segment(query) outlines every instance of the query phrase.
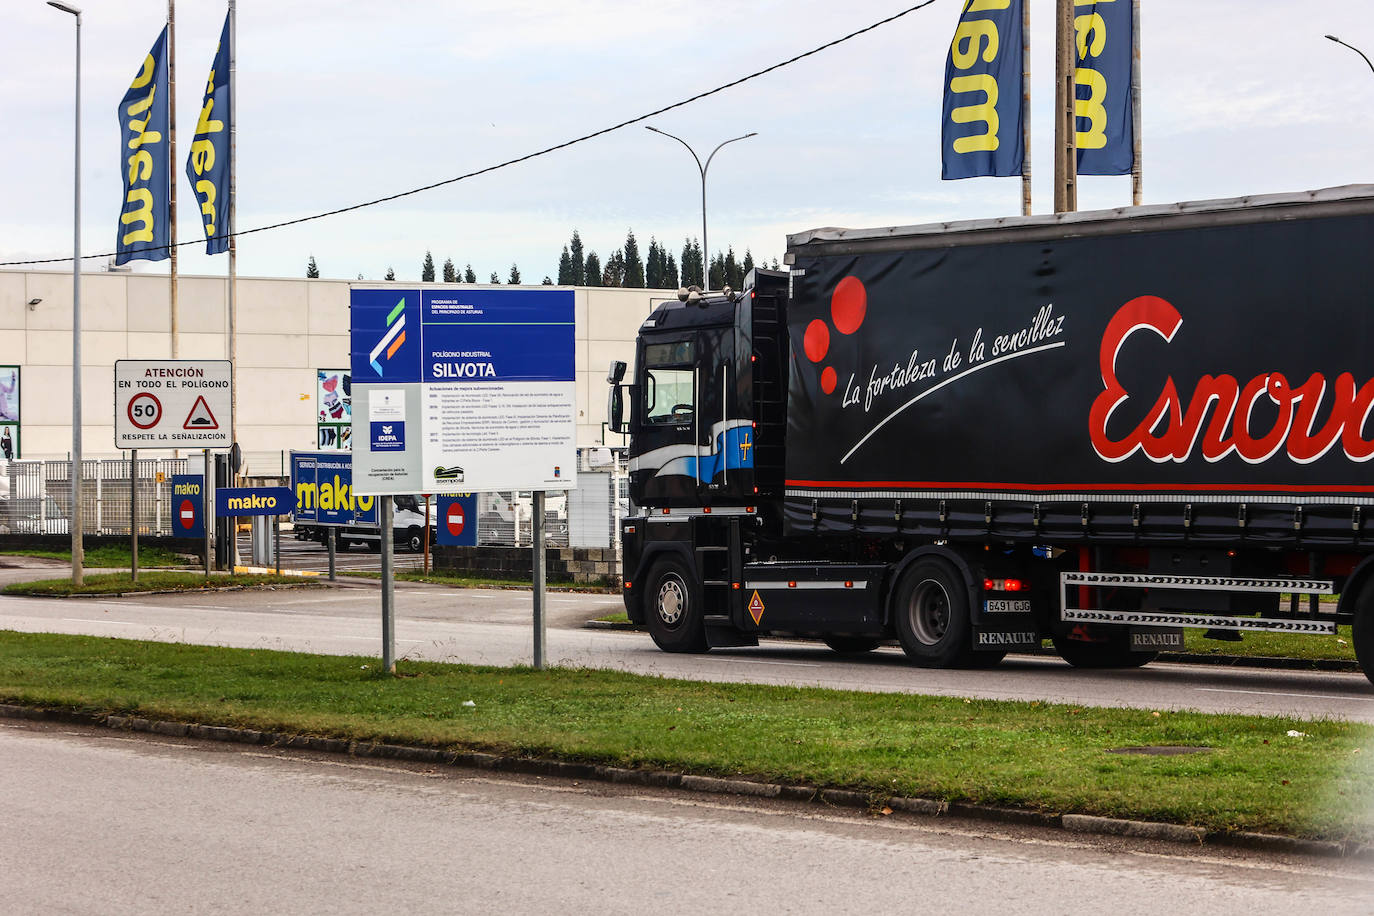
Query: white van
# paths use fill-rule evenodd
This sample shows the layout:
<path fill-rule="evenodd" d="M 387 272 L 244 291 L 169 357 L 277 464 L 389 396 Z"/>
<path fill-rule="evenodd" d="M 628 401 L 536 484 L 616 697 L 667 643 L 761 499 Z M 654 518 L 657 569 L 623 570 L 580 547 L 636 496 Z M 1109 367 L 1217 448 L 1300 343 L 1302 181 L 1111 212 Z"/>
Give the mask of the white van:
<path fill-rule="evenodd" d="M 393 496 L 393 519 L 394 543 L 397 549 L 407 549 L 413 552 L 420 552 L 424 545 L 425 507 L 421 497 L 411 495 Z M 360 544 L 375 552 L 380 552 L 380 533 L 378 527 L 371 525 L 344 526 L 338 529 L 338 547 L 347 550 L 351 544 Z M 437 503 L 431 499 L 428 520 L 431 547 L 435 544 L 436 535 Z"/>

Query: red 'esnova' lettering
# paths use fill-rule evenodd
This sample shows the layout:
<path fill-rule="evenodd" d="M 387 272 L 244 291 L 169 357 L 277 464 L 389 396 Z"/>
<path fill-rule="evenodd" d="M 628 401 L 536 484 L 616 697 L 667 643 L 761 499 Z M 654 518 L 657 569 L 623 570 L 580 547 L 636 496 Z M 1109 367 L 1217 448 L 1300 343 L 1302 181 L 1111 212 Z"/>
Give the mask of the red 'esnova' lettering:
<path fill-rule="evenodd" d="M 1152 331 L 1170 343 L 1183 325 L 1183 317 L 1171 303 L 1156 296 L 1141 296 L 1124 304 L 1106 326 L 1100 348 L 1100 370 L 1104 390 L 1093 402 L 1089 417 L 1089 433 L 1095 452 L 1107 462 L 1119 462 L 1139 451 L 1155 463 L 1187 461 L 1197 447 L 1206 461 L 1215 463 L 1233 452 L 1249 464 L 1263 463 L 1283 451 L 1294 463 L 1313 463 L 1338 444 L 1348 459 L 1361 463 L 1374 457 L 1374 442 L 1364 437 L 1364 427 L 1374 406 L 1374 378 L 1357 387 L 1351 372 L 1341 372 L 1330 386 L 1322 373 L 1315 373 L 1296 387 L 1280 372 L 1269 372 L 1242 384 L 1233 375 L 1202 375 L 1185 403 L 1172 376 L 1167 377 L 1161 391 L 1135 427 L 1118 439 L 1108 438 L 1107 427 L 1114 414 L 1134 398 L 1116 378 L 1116 359 L 1130 336 L 1138 331 Z M 1266 396 L 1279 411 L 1270 428 L 1253 417 L 1254 405 Z M 1329 415 L 1319 428 L 1314 429 L 1318 414 L 1331 388 Z"/>

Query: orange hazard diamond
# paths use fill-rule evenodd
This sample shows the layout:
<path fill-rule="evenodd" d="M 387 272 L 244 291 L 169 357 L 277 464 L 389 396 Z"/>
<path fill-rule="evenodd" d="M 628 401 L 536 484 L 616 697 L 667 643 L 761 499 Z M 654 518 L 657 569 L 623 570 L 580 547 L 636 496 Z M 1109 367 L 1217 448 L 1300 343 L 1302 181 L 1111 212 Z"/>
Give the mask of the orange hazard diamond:
<path fill-rule="evenodd" d="M 765 608 L 760 596 L 757 590 L 755 590 L 748 605 L 748 609 L 756 625 L 759 625 Z"/>

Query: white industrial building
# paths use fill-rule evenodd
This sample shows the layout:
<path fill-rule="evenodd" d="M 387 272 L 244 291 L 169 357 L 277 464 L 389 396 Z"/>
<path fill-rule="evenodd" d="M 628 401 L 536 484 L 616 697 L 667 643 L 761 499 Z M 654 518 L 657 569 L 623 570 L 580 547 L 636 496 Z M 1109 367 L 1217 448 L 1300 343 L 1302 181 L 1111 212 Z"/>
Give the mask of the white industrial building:
<path fill-rule="evenodd" d="M 237 438 L 244 452 L 246 474 L 277 475 L 283 452 L 316 447 L 316 371 L 349 366 L 349 291 L 352 285 L 374 287 L 382 284 L 319 279 L 240 278 L 235 286 Z M 59 271 L 0 271 L 0 364 L 21 366 L 20 419 L 22 458 L 67 458 L 71 447 L 72 391 L 72 273 Z M 82 276 L 82 451 L 87 458 L 119 456 L 114 444 L 114 362 L 120 359 L 157 359 L 173 357 L 170 281 L 166 275 L 92 271 Z M 604 433 L 607 367 L 613 359 L 633 363 L 633 342 L 640 324 L 658 303 L 676 295 L 672 291 L 606 288 L 575 288 L 578 446 L 619 445 L 620 437 Z M 177 359 L 230 359 L 228 281 L 225 277 L 185 276 L 178 278 Z M 470 285 L 397 283 L 397 288 L 481 288 Z"/>

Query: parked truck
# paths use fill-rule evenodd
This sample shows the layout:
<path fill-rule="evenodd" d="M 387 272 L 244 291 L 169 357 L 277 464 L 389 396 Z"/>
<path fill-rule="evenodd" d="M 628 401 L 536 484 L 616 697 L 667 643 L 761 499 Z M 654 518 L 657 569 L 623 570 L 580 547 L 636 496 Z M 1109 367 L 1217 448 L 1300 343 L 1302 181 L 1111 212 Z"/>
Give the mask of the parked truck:
<path fill-rule="evenodd" d="M 1064 659 L 1079 667 L 1136 667 L 1181 644 L 1185 627 L 1230 641 L 1258 632 L 1328 635 L 1351 623 L 1356 654 L 1367 675 L 1374 669 L 1374 260 L 1374 186 L 1109 211 L 865 230 L 819 229 L 789 236 L 785 271 L 754 270 L 740 293 L 685 291 L 643 321 L 631 377 L 624 362 L 611 367 L 610 426 L 629 435 L 631 497 L 639 512 L 622 522 L 625 607 L 664 651 L 752 645 L 771 635 L 814 636 L 841 653 L 865 652 L 895 638 L 918 666 L 985 666 L 1049 640 Z"/>

